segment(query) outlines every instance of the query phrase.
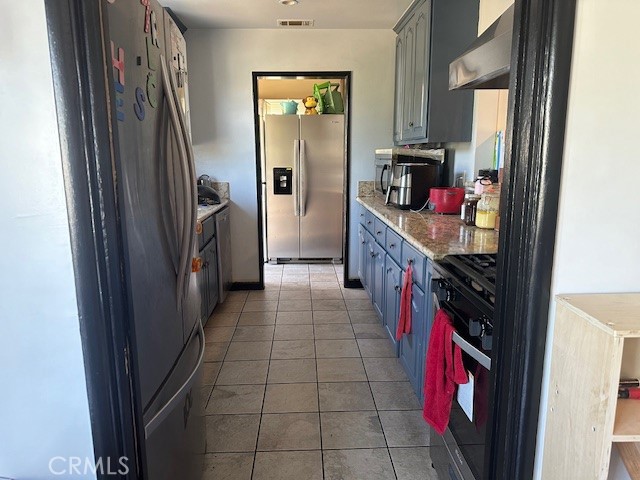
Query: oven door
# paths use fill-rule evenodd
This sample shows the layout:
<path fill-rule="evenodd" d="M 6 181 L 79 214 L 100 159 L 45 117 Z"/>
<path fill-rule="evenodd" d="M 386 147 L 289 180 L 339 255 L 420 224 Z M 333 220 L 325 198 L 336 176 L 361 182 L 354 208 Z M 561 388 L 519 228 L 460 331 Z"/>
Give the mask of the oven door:
<path fill-rule="evenodd" d="M 485 451 L 487 446 L 487 420 L 491 406 L 490 387 L 490 372 L 491 366 L 490 351 L 484 350 L 480 339 L 469 335 L 469 319 L 474 318 L 473 306 L 459 295 L 452 295 L 444 301 L 434 294 L 434 302 L 450 314 L 457 332 L 453 335 L 453 341 L 461 348 L 463 362 L 469 378 L 469 384 L 459 386 L 453 400 L 448 429 L 442 437 L 433 433 L 432 459 L 440 479 L 465 480 L 479 480 L 484 478 Z"/>

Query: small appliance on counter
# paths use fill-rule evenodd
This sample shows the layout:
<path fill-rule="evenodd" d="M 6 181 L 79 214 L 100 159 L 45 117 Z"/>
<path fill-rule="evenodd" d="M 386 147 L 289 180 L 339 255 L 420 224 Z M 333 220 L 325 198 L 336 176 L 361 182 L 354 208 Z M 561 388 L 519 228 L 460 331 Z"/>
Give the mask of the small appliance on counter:
<path fill-rule="evenodd" d="M 197 179 L 198 199 L 198 204 L 203 205 L 215 205 L 221 203 L 220 196 L 216 190 L 212 187 L 213 183 L 208 175 L 202 175 Z"/>
<path fill-rule="evenodd" d="M 434 207 L 434 212 L 442 214 L 460 214 L 461 207 L 464 202 L 465 194 L 465 189 L 457 187 L 431 187 L 429 195 L 429 201 Z"/>
<path fill-rule="evenodd" d="M 386 198 L 385 203 L 393 205 L 403 210 L 424 208 L 429 198 L 429 192 L 432 187 L 438 187 L 442 185 L 445 159 L 445 149 L 422 150 L 406 149 L 394 149 L 392 156 L 390 171 L 389 185 L 386 191 Z"/>
<path fill-rule="evenodd" d="M 376 192 L 386 195 L 390 180 L 393 149 L 375 149 L 375 168 L 376 170 L 374 186 Z"/>

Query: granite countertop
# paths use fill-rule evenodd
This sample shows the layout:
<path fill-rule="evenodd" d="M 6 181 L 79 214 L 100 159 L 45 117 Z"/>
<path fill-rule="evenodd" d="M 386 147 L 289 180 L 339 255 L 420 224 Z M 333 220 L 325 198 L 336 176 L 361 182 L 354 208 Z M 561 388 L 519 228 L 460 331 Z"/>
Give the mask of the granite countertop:
<path fill-rule="evenodd" d="M 208 205 L 204 206 L 202 205 L 198 205 L 197 210 L 197 221 L 201 222 L 210 216 L 216 213 L 229 204 L 229 200 L 222 198 L 220 204 L 214 205 Z"/>
<path fill-rule="evenodd" d="M 492 254 L 498 252 L 498 231 L 484 229 L 464 225 L 458 215 L 442 215 L 429 212 L 416 213 L 385 205 L 383 195 L 377 193 L 371 196 L 357 196 L 356 201 L 372 212 L 413 246 L 432 260 L 438 260 L 449 254 Z"/>

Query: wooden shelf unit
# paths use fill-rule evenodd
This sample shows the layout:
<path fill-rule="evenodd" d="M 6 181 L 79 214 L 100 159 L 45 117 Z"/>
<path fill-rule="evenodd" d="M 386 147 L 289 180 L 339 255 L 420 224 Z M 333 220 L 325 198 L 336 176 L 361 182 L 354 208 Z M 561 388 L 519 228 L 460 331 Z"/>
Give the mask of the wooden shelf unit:
<path fill-rule="evenodd" d="M 640 447 L 640 400 L 617 398 L 619 378 L 640 378 L 640 293 L 616 294 L 562 295 L 557 297 L 556 316 L 551 357 L 550 381 L 545 430 L 542 478 L 608 479 L 612 445 L 617 443 L 624 462 L 633 478 L 640 478 L 633 475 L 629 466 L 636 464 Z"/>

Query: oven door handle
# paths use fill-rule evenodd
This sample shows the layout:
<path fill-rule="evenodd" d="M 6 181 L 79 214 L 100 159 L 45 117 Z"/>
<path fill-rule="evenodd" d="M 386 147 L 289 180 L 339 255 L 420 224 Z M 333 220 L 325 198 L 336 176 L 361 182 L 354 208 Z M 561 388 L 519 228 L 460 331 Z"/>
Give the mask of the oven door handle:
<path fill-rule="evenodd" d="M 485 368 L 490 371 L 491 369 L 491 359 L 468 342 L 458 334 L 460 333 L 454 332 L 452 336 L 452 341 L 455 343 L 464 351 L 475 360 L 481 364 Z M 441 308 L 440 302 L 435 292 L 432 295 L 436 311 L 440 310 Z"/>
<path fill-rule="evenodd" d="M 486 355 L 469 343 L 464 339 L 455 331 L 452 336 L 452 341 L 456 344 L 465 352 L 489 371 L 491 370 L 491 359 Z"/>

